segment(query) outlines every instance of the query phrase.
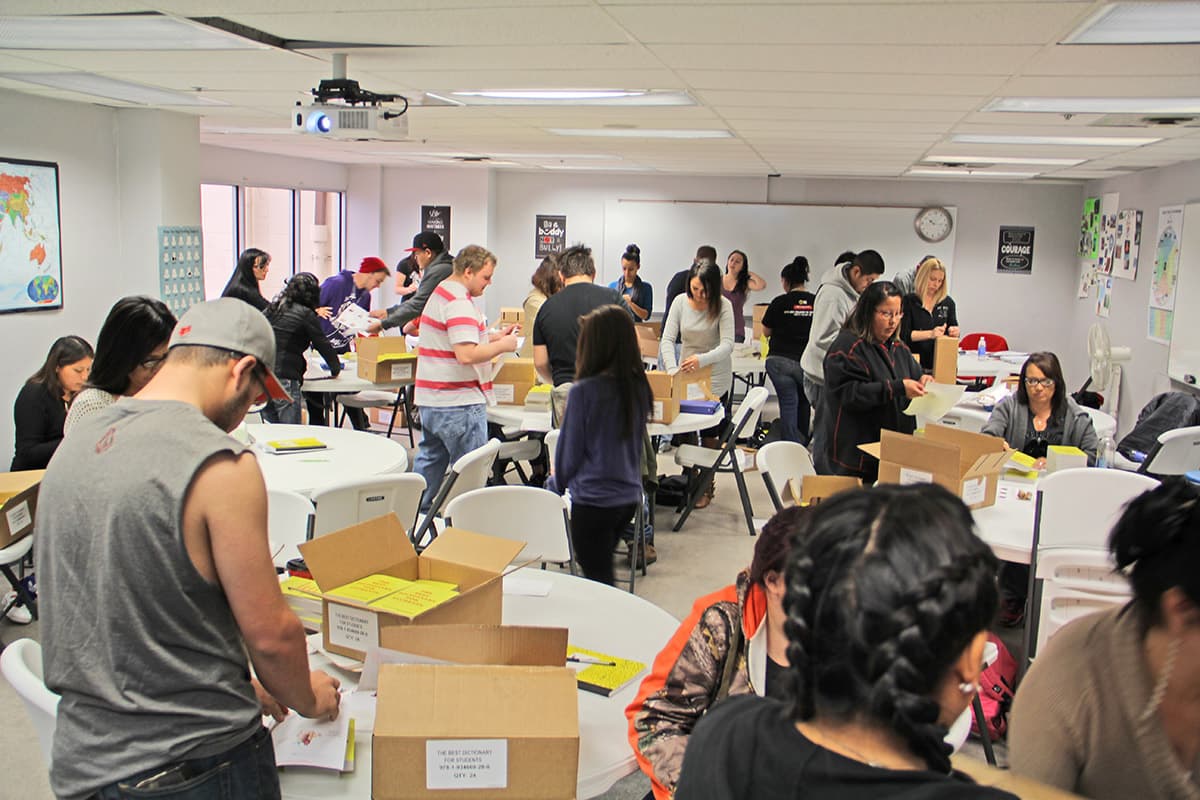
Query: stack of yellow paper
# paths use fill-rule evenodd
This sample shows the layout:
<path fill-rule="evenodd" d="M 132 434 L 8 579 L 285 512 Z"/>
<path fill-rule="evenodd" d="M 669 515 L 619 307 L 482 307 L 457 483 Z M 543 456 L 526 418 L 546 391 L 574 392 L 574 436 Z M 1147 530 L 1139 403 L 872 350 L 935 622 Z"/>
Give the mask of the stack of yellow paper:
<path fill-rule="evenodd" d="M 348 584 L 332 589 L 325 594 L 329 596 L 369 604 L 410 585 L 408 580 L 384 574 L 372 574 Z"/>
<path fill-rule="evenodd" d="M 415 617 L 443 603 L 458 594 L 457 584 L 424 579 L 420 579 L 397 591 L 370 603 L 371 607 L 411 617 Z"/>

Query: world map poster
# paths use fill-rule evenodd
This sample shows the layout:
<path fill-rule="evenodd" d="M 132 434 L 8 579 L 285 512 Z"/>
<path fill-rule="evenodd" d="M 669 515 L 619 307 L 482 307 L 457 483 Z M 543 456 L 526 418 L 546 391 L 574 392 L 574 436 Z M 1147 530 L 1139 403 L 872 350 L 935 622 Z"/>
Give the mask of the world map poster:
<path fill-rule="evenodd" d="M 58 164 L 0 158 L 0 313 L 62 308 L 62 277 L 58 174 Z"/>

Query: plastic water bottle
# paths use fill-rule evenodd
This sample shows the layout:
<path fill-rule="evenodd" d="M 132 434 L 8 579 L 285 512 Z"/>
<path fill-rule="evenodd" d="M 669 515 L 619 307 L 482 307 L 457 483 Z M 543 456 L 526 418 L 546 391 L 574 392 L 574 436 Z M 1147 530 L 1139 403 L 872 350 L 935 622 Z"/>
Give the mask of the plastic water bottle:
<path fill-rule="evenodd" d="M 985 337 L 981 336 L 978 342 L 977 351 L 977 356 L 981 359 L 985 357 L 987 353 L 987 348 L 986 341 Z"/>
<path fill-rule="evenodd" d="M 1106 435 L 1099 441 L 1096 465 L 1099 468 L 1111 468 L 1115 455 L 1115 445 L 1111 436 Z"/>

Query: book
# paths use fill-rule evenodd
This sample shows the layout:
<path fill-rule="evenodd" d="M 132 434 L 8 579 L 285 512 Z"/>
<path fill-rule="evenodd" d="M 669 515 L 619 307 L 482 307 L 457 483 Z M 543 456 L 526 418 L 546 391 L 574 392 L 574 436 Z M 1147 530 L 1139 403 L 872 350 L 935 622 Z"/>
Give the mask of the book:
<path fill-rule="evenodd" d="M 422 579 L 413 582 L 397 591 L 369 603 L 371 607 L 413 618 L 445 602 L 459 593 L 457 585 L 444 582 Z"/>
<path fill-rule="evenodd" d="M 1019 451 L 1012 451 L 1009 455 L 1009 459 L 1005 466 L 1007 470 L 1005 474 L 1005 479 L 1036 481 L 1040 475 L 1040 471 L 1035 466 L 1037 459 Z"/>
<path fill-rule="evenodd" d="M 280 582 L 280 589 L 289 607 L 301 621 L 306 630 L 319 630 L 322 623 L 322 603 L 320 590 L 314 580 L 294 576 L 290 576 Z"/>
<path fill-rule="evenodd" d="M 405 579 L 385 574 L 372 574 L 347 584 L 329 590 L 326 594 L 331 597 L 361 602 L 365 604 L 369 604 L 408 586 L 411 582 Z"/>
<path fill-rule="evenodd" d="M 568 666 L 578 666 L 577 679 L 579 689 L 609 697 L 625 688 L 636 680 L 646 671 L 647 665 L 641 662 L 622 658 L 568 644 L 567 653 Z"/>
<path fill-rule="evenodd" d="M 278 454 L 313 451 L 327 448 L 326 444 L 320 440 L 313 437 L 306 437 L 297 439 L 275 440 L 263 441 L 263 449 L 268 452 Z"/>
<path fill-rule="evenodd" d="M 278 767 L 309 767 L 344 772 L 353 771 L 355 759 L 355 719 L 349 714 L 342 713 L 335 721 L 319 721 L 302 717 L 294 711 L 270 729 Z"/>

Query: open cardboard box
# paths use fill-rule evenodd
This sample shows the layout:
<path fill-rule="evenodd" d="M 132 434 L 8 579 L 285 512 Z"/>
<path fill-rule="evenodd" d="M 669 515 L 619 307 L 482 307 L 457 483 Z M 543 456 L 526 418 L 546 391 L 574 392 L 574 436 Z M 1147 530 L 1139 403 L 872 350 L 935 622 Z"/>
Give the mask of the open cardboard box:
<path fill-rule="evenodd" d="M 523 325 L 525 321 L 525 314 L 523 308 L 513 307 L 502 307 L 500 310 L 500 324 L 504 325 L 515 324 Z"/>
<path fill-rule="evenodd" d="M 29 470 L 13 472 L 0 473 L 0 548 L 4 548 L 33 532 L 40 482 L 46 470 Z"/>
<path fill-rule="evenodd" d="M 862 482 L 861 478 L 850 476 L 820 475 L 808 475 L 803 477 L 798 488 L 794 479 L 789 482 L 793 499 L 797 505 L 812 505 L 843 491 L 862 487 Z"/>
<path fill-rule="evenodd" d="M 357 374 L 360 378 L 376 383 L 384 383 L 415 379 L 416 353 L 409 353 L 404 336 L 380 336 L 378 337 L 360 337 L 355 340 L 357 359 Z"/>
<path fill-rule="evenodd" d="M 516 357 L 505 359 L 499 362 L 493 378 L 493 394 L 498 405 L 523 405 L 529 392 L 537 382 L 537 377 L 533 359 L 528 357 Z"/>
<path fill-rule="evenodd" d="M 540 666 L 384 665 L 380 671 L 375 725 L 372 742 L 372 799 L 435 798 L 442 800 L 467 800 L 480 797 L 550 799 L 576 797 L 579 754 L 578 690 L 574 671 L 564 666 L 565 651 L 554 654 L 555 665 Z"/>
<path fill-rule="evenodd" d="M 860 449 L 880 460 L 878 482 L 899 484 L 938 483 L 957 495 L 972 509 L 988 507 L 995 503 L 998 478 L 1008 460 L 1008 455 L 1000 438 L 930 423 L 920 437 L 883 430 L 880 442 L 860 445 Z"/>
<path fill-rule="evenodd" d="M 687 373 L 680 370 L 670 373 L 659 371 L 650 371 L 646 373 L 652 392 L 652 410 L 650 421 L 669 424 L 680 414 L 679 402 L 687 400 L 718 400 L 711 392 L 712 366 L 707 366 Z"/>
<path fill-rule="evenodd" d="M 650 358 L 657 359 L 659 351 L 659 334 L 654 324 L 648 323 L 635 323 L 635 329 L 641 354 L 643 358 Z"/>
<path fill-rule="evenodd" d="M 933 378 L 935 382 L 945 384 L 954 385 L 957 381 L 958 337 L 944 336 L 936 339 L 934 343 Z"/>
<path fill-rule="evenodd" d="M 323 646 L 327 651 L 362 660 L 367 648 L 380 645 L 382 635 L 388 628 L 422 624 L 500 624 L 502 613 L 502 571 L 523 548 L 524 544 L 449 527 L 418 556 L 399 519 L 391 513 L 314 539 L 298 546 L 306 564 L 323 593 L 372 574 L 384 574 L 411 580 L 420 578 L 452 582 L 459 586 L 459 594 L 414 618 L 341 598 L 324 597 L 322 615 Z"/>

